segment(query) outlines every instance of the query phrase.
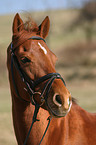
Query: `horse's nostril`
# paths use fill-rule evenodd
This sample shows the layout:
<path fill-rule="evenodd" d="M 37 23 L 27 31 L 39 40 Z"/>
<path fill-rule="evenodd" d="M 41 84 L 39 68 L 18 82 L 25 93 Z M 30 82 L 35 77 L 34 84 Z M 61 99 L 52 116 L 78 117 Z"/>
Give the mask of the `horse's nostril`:
<path fill-rule="evenodd" d="M 59 95 L 56 95 L 56 101 L 60 104 L 62 105 L 62 101 Z"/>
<path fill-rule="evenodd" d="M 60 107 L 62 106 L 62 101 L 59 95 L 57 94 L 56 93 L 53 97 L 53 101 L 55 104 L 56 105 Z"/>

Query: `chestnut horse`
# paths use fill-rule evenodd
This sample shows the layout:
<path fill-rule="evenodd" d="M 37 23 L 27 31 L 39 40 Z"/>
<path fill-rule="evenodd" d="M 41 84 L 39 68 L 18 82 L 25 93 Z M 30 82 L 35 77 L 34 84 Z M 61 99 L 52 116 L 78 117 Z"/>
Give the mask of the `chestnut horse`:
<path fill-rule="evenodd" d="M 66 87 L 65 83 L 60 74 L 56 73 L 55 65 L 57 58 L 51 51 L 47 46 L 45 42 L 45 39 L 48 34 L 50 22 L 48 16 L 43 21 L 39 27 L 37 24 L 31 20 L 24 23 L 23 22 L 18 13 L 17 13 L 14 19 L 13 24 L 13 34 L 12 41 L 8 48 L 7 53 L 7 65 L 9 74 L 9 78 L 12 100 L 12 108 L 13 122 L 16 138 L 19 145 L 27 144 L 28 145 L 39 145 L 39 143 L 43 145 L 96 145 L 96 114 L 92 114 L 87 112 L 80 107 L 72 98 L 70 93 Z M 33 120 L 34 126 L 32 123 L 32 116 Z M 49 124 L 47 118 L 49 119 L 50 125 Z M 38 118 L 41 121 L 37 121 Z M 52 119 L 50 123 L 51 117 Z M 46 128 L 47 125 L 47 130 Z"/>

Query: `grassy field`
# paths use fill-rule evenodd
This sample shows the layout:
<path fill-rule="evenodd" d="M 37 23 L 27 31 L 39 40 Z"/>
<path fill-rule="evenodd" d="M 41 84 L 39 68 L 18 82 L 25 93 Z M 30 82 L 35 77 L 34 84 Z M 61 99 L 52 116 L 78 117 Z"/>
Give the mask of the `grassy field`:
<path fill-rule="evenodd" d="M 13 131 L 12 123 L 11 108 L 11 99 L 9 91 L 9 88 L 7 87 L 1 87 L 0 90 L 0 145 L 15 145 L 16 143 L 15 144 L 15 139 Z"/>
<path fill-rule="evenodd" d="M 38 24 L 44 19 L 47 14 L 50 17 L 51 25 L 49 36 L 47 39 L 47 42 L 49 47 L 58 57 L 58 61 L 56 67 L 57 72 L 58 72 L 62 75 L 66 82 L 67 86 L 73 97 L 77 99 L 78 104 L 85 109 L 90 112 L 96 112 L 96 44 L 94 40 L 96 40 L 96 34 L 94 34 L 92 40 L 90 44 L 90 46 L 86 39 L 86 36 L 82 28 L 78 28 L 74 31 L 68 31 L 69 26 L 70 26 L 78 16 L 79 14 L 79 10 L 61 10 L 57 11 L 50 11 L 37 13 L 31 13 L 32 17 L 36 20 Z M 0 145 L 16 145 L 16 143 L 13 128 L 11 112 L 11 100 L 8 81 L 6 65 L 6 51 L 8 46 L 11 41 L 12 33 L 11 31 L 12 27 L 12 23 L 14 16 L 15 15 L 7 15 L 5 16 L 0 16 Z M 30 14 L 21 14 L 21 16 L 24 18 Z"/>

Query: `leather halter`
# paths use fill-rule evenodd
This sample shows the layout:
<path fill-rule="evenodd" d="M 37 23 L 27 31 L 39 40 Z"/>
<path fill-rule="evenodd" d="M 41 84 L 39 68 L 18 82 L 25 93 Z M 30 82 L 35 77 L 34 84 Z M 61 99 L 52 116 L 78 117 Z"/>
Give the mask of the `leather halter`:
<path fill-rule="evenodd" d="M 17 88 L 16 85 L 14 77 L 13 68 L 13 63 L 15 67 L 19 73 L 20 76 L 22 80 L 26 85 L 27 90 L 30 96 L 30 98 L 32 105 L 35 105 L 35 109 L 32 121 L 32 123 L 29 130 L 28 134 L 25 140 L 24 145 L 26 145 L 27 141 L 31 131 L 33 125 L 37 120 L 38 122 L 37 117 L 37 116 L 40 106 L 42 106 L 45 102 L 49 109 L 49 107 L 47 101 L 48 95 L 50 91 L 52 84 L 55 79 L 61 79 L 64 84 L 65 85 L 66 85 L 65 82 L 59 73 L 50 73 L 34 81 L 29 78 L 21 68 L 17 58 L 14 52 L 16 48 L 14 50 L 11 42 L 11 70 L 13 83 L 15 90 L 15 91 L 18 97 L 22 100 L 26 102 L 30 102 L 24 99 L 20 96 Z M 41 100 L 41 104 L 39 104 L 35 101 L 34 94 L 39 93 L 34 91 L 35 87 L 45 81 L 47 81 L 40 95 Z M 50 118 L 49 116 L 47 120 L 49 120 L 49 121 L 43 136 L 41 140 L 39 145 L 40 145 L 46 133 L 50 123 L 52 117 Z M 46 41 L 42 38 L 37 36 L 33 36 L 30 38 L 28 39 L 39 40 L 43 40 L 44 42 Z M 30 85 L 29 82 L 27 80 L 27 79 L 30 80 Z M 45 97 L 43 97 L 43 96 L 45 92 Z"/>

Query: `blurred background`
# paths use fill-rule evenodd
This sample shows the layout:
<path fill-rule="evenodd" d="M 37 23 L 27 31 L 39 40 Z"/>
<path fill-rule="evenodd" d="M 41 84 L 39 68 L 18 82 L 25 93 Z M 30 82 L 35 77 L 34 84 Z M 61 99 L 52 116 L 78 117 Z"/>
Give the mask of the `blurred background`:
<path fill-rule="evenodd" d="M 62 75 L 66 82 L 67 86 L 73 97 L 77 99 L 78 104 L 83 108 L 90 112 L 96 112 L 96 0 L 57 0 L 35 0 L 37 1 L 31 0 L 4 0 L 0 2 L 0 145 L 16 145 L 12 122 L 11 107 L 11 98 L 8 80 L 8 75 L 6 65 L 6 53 L 8 45 L 11 41 L 12 33 L 12 25 L 14 16 L 18 12 L 24 21 L 27 17 L 31 16 L 37 23 L 39 25 L 47 15 L 49 16 L 51 25 L 49 35 L 46 40 L 49 48 L 57 55 L 58 59 L 56 66 L 56 70 Z"/>

